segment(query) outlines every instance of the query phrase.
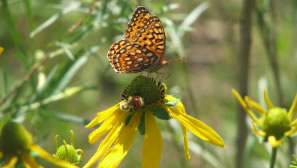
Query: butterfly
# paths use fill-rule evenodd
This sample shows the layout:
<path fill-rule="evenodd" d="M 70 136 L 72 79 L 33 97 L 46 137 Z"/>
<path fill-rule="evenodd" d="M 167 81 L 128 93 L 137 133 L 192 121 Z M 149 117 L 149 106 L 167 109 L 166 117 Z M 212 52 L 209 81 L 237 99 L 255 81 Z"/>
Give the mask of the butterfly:
<path fill-rule="evenodd" d="M 160 20 L 157 16 L 151 16 L 148 10 L 144 7 L 140 5 L 135 11 L 129 23 L 124 36 L 124 40 L 120 40 L 115 42 L 111 47 L 108 52 L 108 59 L 113 69 L 118 73 L 132 73 L 145 71 L 152 72 L 157 71 L 163 65 L 169 64 L 169 61 L 162 59 L 165 53 L 166 41 L 165 33 L 162 24 Z"/>

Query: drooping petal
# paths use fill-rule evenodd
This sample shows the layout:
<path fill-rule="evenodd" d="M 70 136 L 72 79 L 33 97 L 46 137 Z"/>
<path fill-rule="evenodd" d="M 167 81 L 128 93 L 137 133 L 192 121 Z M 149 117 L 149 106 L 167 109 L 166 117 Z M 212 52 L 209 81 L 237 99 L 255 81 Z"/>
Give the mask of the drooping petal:
<path fill-rule="evenodd" d="M 26 168 L 40 168 L 43 166 L 41 166 L 34 160 L 35 159 L 31 157 L 28 153 L 24 152 L 22 154 L 22 158 L 24 162 Z"/>
<path fill-rule="evenodd" d="M 66 161 L 57 159 L 50 154 L 39 146 L 35 144 L 31 145 L 30 149 L 38 153 L 40 157 L 44 159 L 45 160 L 46 160 L 51 163 L 59 166 L 65 168 L 79 168 L 79 167 Z"/>
<path fill-rule="evenodd" d="M 142 168 L 158 168 L 160 163 L 161 156 L 162 150 L 162 139 L 160 129 L 157 124 L 153 115 L 151 112 L 145 112 L 145 134 L 143 147 L 142 156 Z"/>
<path fill-rule="evenodd" d="M 100 123 L 110 116 L 111 115 L 116 111 L 120 109 L 120 103 L 117 104 L 110 108 L 104 111 L 100 112 L 98 112 L 96 117 L 87 125 L 84 127 L 89 128 L 94 127 L 96 125 Z"/>
<path fill-rule="evenodd" d="M 133 142 L 135 135 L 136 135 L 140 119 L 140 114 L 142 113 L 137 112 L 132 118 L 128 125 L 127 125 L 122 129 L 120 134 L 118 138 L 111 149 L 108 151 L 102 159 L 98 166 L 98 168 L 113 168 L 117 167 L 126 155 L 128 152 Z"/>
<path fill-rule="evenodd" d="M 118 120 L 118 119 L 121 114 L 119 114 L 123 111 L 118 110 L 116 111 L 112 114 L 111 113 L 110 117 L 105 120 L 102 125 L 90 134 L 89 135 L 88 137 L 89 141 L 90 144 L 94 144 L 97 141 L 105 134 L 113 128 L 115 124 Z"/>
<path fill-rule="evenodd" d="M 236 90 L 232 89 L 232 92 L 234 96 L 235 96 L 239 103 L 242 107 L 248 114 L 254 122 L 258 123 L 259 122 L 255 114 L 249 109 L 247 105 L 241 97 L 240 95 Z"/>
<path fill-rule="evenodd" d="M 187 134 L 187 128 L 181 124 L 183 134 L 184 138 L 184 151 L 186 159 L 188 160 L 190 159 L 189 144 Z M 176 101 L 179 103 L 175 105 L 180 109 L 181 114 L 182 113 L 186 113 L 185 109 L 183 105 L 178 99 L 174 97 L 169 95 L 165 95 L 165 100 L 169 102 L 172 101 Z"/>
<path fill-rule="evenodd" d="M 222 138 L 211 128 L 202 122 L 195 118 L 188 115 L 184 113 L 180 112 L 179 106 L 177 105 L 176 104 L 176 109 L 170 107 L 166 105 L 163 105 L 163 108 L 168 111 L 170 115 L 178 121 L 184 126 L 188 129 L 194 134 L 203 140 L 212 144 L 219 146 L 224 147 L 224 142 Z"/>
<path fill-rule="evenodd" d="M 288 113 L 289 118 L 291 119 L 293 117 L 297 110 L 297 93 L 292 104 Z"/>
<path fill-rule="evenodd" d="M 246 95 L 245 100 L 247 103 L 248 104 L 255 109 L 260 113 L 263 115 L 265 115 L 266 112 L 263 107 L 262 108 L 259 104 L 252 100 L 248 97 Z"/>
<path fill-rule="evenodd" d="M 103 156 L 109 149 L 114 143 L 119 136 L 121 132 L 121 131 L 125 125 L 125 121 L 129 113 L 123 112 L 122 112 L 120 116 L 118 118 L 118 123 L 117 121 L 111 130 L 103 140 L 100 144 L 96 152 L 90 159 L 83 168 L 89 168 L 99 160 L 101 156 Z"/>
<path fill-rule="evenodd" d="M 253 130 L 256 135 L 264 137 L 265 135 L 266 137 L 266 133 L 257 129 L 255 122 L 252 122 L 252 124 Z"/>
<path fill-rule="evenodd" d="M 273 146 L 271 147 L 277 148 L 275 147 L 279 147 L 282 142 L 282 139 L 278 140 L 276 140 L 275 136 L 269 136 L 268 138 L 268 142 Z"/>
<path fill-rule="evenodd" d="M 285 132 L 285 136 L 287 136 L 287 137 L 292 135 L 293 134 L 297 132 L 297 125 L 295 125 L 294 128 L 289 130 L 290 131 Z"/>
<path fill-rule="evenodd" d="M 181 124 L 183 134 L 184 138 L 184 150 L 185 156 L 187 160 L 191 160 L 190 159 L 189 144 L 187 135 L 187 131 L 186 127 Z"/>
<path fill-rule="evenodd" d="M 264 90 L 264 99 L 266 104 L 269 109 L 270 109 L 274 107 L 270 99 L 266 90 Z"/>
<path fill-rule="evenodd" d="M 2 167 L 5 168 L 11 168 L 15 167 L 16 164 L 18 160 L 17 156 L 13 156 L 13 157 L 9 159 L 9 161 Z"/>
<path fill-rule="evenodd" d="M 171 116 L 177 120 L 184 126 L 197 136 L 203 140 L 215 145 L 219 146 L 224 147 L 224 142 L 222 138 L 211 128 L 202 122 L 195 118 L 190 116 L 185 113 L 185 109 L 181 101 L 180 101 L 174 97 L 166 94 L 165 99 L 169 101 L 177 101 L 179 102 L 175 105 L 176 109 L 166 105 L 162 105 L 163 108 L 168 111 Z"/>

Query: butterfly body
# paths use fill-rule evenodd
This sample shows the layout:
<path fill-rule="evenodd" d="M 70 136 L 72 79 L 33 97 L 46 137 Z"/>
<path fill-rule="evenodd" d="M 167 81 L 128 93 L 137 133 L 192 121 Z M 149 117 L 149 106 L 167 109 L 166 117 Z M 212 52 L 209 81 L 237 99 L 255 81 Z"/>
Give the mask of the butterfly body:
<path fill-rule="evenodd" d="M 119 73 L 132 73 L 144 71 L 152 72 L 156 71 L 163 65 L 169 64 L 169 61 L 162 60 L 165 52 L 166 40 L 165 33 L 162 24 L 160 20 L 157 16 L 151 16 L 147 9 L 143 7 L 138 7 L 135 11 L 131 19 L 125 32 L 125 39 L 117 41 L 113 44 L 108 52 L 108 58 L 110 63 L 115 71 Z"/>

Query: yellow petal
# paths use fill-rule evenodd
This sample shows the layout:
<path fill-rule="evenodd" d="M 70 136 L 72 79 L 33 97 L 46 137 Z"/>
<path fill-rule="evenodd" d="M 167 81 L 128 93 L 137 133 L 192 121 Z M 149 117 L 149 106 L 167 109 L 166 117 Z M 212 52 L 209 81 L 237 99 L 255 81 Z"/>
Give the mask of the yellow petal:
<path fill-rule="evenodd" d="M 263 115 L 265 115 L 266 112 L 263 107 L 262 108 L 259 104 L 252 100 L 248 97 L 246 95 L 245 100 L 249 105 L 255 109 L 260 113 Z"/>
<path fill-rule="evenodd" d="M 118 118 L 118 123 L 117 121 L 111 130 L 103 140 L 100 144 L 96 152 L 90 159 L 83 168 L 89 168 L 98 161 L 103 154 L 105 154 L 114 143 L 120 134 L 122 129 L 125 125 L 125 121 L 129 113 L 123 112 L 122 112 L 120 116 Z"/>
<path fill-rule="evenodd" d="M 160 163 L 161 156 L 162 150 L 162 139 L 160 129 L 157 124 L 154 117 L 151 112 L 145 112 L 145 134 L 143 147 L 142 156 L 142 168 L 158 168 Z"/>
<path fill-rule="evenodd" d="M 1 168 L 11 168 L 15 167 L 16 164 L 18 160 L 17 156 L 13 156 L 13 157 L 9 159 L 9 161 Z"/>
<path fill-rule="evenodd" d="M 89 128 L 94 127 L 96 125 L 102 122 L 103 121 L 116 111 L 120 110 L 120 103 L 117 104 L 110 108 L 104 111 L 100 112 L 98 112 L 96 117 L 87 125 L 84 127 Z"/>
<path fill-rule="evenodd" d="M 181 125 L 184 138 L 184 150 L 185 156 L 187 160 L 191 160 L 190 159 L 189 144 L 187 134 L 187 130 L 185 126 Z"/>
<path fill-rule="evenodd" d="M 75 165 L 70 163 L 63 160 L 60 160 L 55 158 L 50 154 L 46 151 L 37 145 L 35 144 L 34 143 L 31 147 L 31 151 L 32 150 L 38 153 L 40 157 L 54 164 L 64 168 L 79 168 L 79 167 Z"/>
<path fill-rule="evenodd" d="M 211 128 L 202 122 L 186 114 L 181 112 L 181 110 L 178 105 L 176 105 L 176 109 L 170 108 L 169 106 L 165 105 L 163 105 L 163 108 L 168 111 L 171 116 L 172 117 L 179 121 L 180 123 L 188 129 L 194 134 L 203 140 L 212 144 L 219 146 L 224 147 L 224 142 L 222 138 Z"/>
<path fill-rule="evenodd" d="M 114 145 L 106 154 L 102 159 L 98 166 L 98 168 L 116 168 L 127 154 L 132 144 L 137 131 L 140 119 L 140 112 L 136 112 L 138 113 L 135 113 L 128 125 L 127 125 L 122 129 L 120 134 Z"/>
<path fill-rule="evenodd" d="M 279 147 L 282 142 L 282 139 L 278 140 L 276 140 L 275 136 L 269 136 L 268 138 L 268 142 L 273 146 L 271 147 L 277 148 L 275 147 Z"/>
<path fill-rule="evenodd" d="M 295 124 L 294 128 L 289 130 L 290 131 L 285 132 L 285 136 L 287 136 L 287 137 L 292 135 L 293 134 L 297 132 L 297 127 Z"/>
<path fill-rule="evenodd" d="M 239 103 L 242 107 L 248 114 L 254 122 L 258 123 L 258 120 L 255 114 L 249 109 L 247 105 L 241 97 L 240 95 L 236 90 L 232 89 L 232 92 L 234 96 L 235 96 Z"/>
<path fill-rule="evenodd" d="M 0 152 L 0 160 L 3 156 L 3 152 Z"/>
<path fill-rule="evenodd" d="M 291 119 L 294 115 L 297 109 L 297 93 L 294 99 L 293 104 L 292 104 L 290 109 L 288 113 L 289 118 Z"/>
<path fill-rule="evenodd" d="M 117 111 L 116 111 L 108 118 L 104 121 L 102 125 L 90 134 L 89 135 L 89 142 L 90 144 L 94 144 L 97 141 L 105 134 L 113 128 L 115 124 L 118 120 L 118 119 L 122 112 L 123 114 L 123 112 L 119 110 Z"/>
<path fill-rule="evenodd" d="M 266 133 L 262 131 L 259 131 L 256 126 L 255 122 L 252 122 L 252 124 L 253 130 L 256 135 L 264 137 L 265 135 L 266 137 Z"/>
<path fill-rule="evenodd" d="M 41 166 L 35 161 L 33 157 L 31 157 L 28 153 L 24 152 L 22 154 L 22 158 L 24 162 L 26 168 L 42 168 L 42 166 Z"/>
<path fill-rule="evenodd" d="M 0 46 L 0 56 L 1 56 L 4 50 L 4 48 Z"/>
<path fill-rule="evenodd" d="M 264 90 L 264 99 L 268 108 L 270 109 L 274 107 L 270 99 L 266 90 Z"/>
<path fill-rule="evenodd" d="M 181 124 L 183 134 L 184 138 L 184 151 L 186 159 L 189 160 L 190 158 L 189 148 L 189 144 L 187 134 L 187 128 Z M 178 104 L 175 105 L 180 109 L 180 112 L 185 113 L 186 113 L 185 109 L 183 105 L 178 99 L 174 97 L 169 95 L 165 95 L 165 99 L 168 101 L 178 101 Z"/>

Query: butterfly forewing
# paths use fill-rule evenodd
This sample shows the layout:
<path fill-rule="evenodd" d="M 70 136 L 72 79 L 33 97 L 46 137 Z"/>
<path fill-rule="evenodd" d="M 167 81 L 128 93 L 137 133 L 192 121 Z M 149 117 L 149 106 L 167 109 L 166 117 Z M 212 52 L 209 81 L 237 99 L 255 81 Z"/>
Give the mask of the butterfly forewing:
<path fill-rule="evenodd" d="M 151 16 L 147 10 L 143 7 L 138 7 L 134 13 L 130 21 L 126 30 L 125 35 L 126 40 L 134 42 L 146 47 L 147 48 L 154 52 L 162 59 L 163 56 L 165 51 L 165 45 L 166 41 L 165 34 L 162 24 L 160 20 L 157 16 Z"/>
<path fill-rule="evenodd" d="M 113 68 L 117 72 L 121 72 L 125 73 L 134 72 L 140 72 L 144 70 L 149 71 L 155 71 L 162 61 L 163 56 L 165 51 L 165 33 L 162 24 L 160 20 L 157 16 L 151 16 L 148 10 L 143 7 L 138 7 L 135 11 L 131 19 L 125 32 L 125 40 L 120 40 L 114 43 L 111 47 L 108 53 L 108 58 Z"/>
<path fill-rule="evenodd" d="M 142 70 L 150 68 L 152 64 L 158 60 L 158 58 L 155 53 L 144 47 L 138 44 L 134 44 L 126 40 L 119 40 L 112 45 L 108 53 L 108 58 L 114 70 L 119 73 L 141 72 Z"/>

